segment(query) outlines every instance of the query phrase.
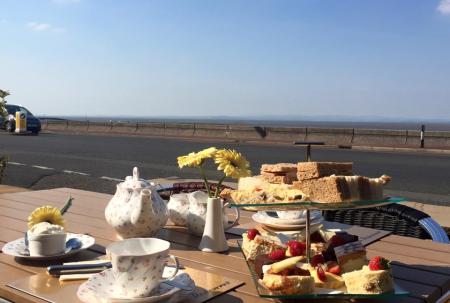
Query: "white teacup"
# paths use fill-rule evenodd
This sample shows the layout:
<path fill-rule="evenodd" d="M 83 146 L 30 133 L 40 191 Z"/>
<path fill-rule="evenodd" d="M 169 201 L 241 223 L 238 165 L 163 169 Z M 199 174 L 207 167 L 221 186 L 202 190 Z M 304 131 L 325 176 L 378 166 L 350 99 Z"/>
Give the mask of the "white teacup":
<path fill-rule="evenodd" d="M 188 194 L 189 202 L 189 210 L 187 218 L 187 226 L 190 233 L 200 236 L 203 235 L 206 219 L 207 206 L 208 196 L 206 192 L 200 191 L 196 191 Z M 238 208 L 232 208 L 236 213 L 234 222 L 228 222 L 228 216 L 225 211 L 225 208 L 229 205 L 224 203 L 223 208 L 223 222 L 224 230 L 227 230 L 234 226 L 240 217 L 240 213 Z"/>
<path fill-rule="evenodd" d="M 155 238 L 131 238 L 110 244 L 106 250 L 108 255 L 110 255 L 112 264 L 112 271 L 115 278 L 115 288 L 117 296 L 123 298 L 131 298 L 148 297 L 157 286 L 162 282 L 172 279 L 178 273 L 179 265 L 177 258 L 168 254 L 170 246 L 170 242 Z M 167 258 L 171 258 L 176 263 L 176 269 L 170 277 L 162 278 L 163 272 Z"/>
<path fill-rule="evenodd" d="M 302 218 L 306 216 L 306 211 L 302 210 L 303 211 L 276 211 L 277 214 L 280 219 L 288 219 L 286 220 L 298 219 Z"/>

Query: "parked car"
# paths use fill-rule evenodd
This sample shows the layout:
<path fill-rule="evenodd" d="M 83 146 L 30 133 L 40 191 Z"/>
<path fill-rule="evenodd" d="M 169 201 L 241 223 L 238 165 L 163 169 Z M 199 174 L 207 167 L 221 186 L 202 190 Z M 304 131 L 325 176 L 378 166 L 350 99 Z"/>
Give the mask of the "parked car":
<path fill-rule="evenodd" d="M 0 128 L 4 129 L 9 132 L 13 132 L 15 129 L 15 112 L 20 111 L 26 112 L 27 116 L 27 131 L 37 134 L 41 131 L 41 123 L 39 119 L 35 117 L 29 110 L 22 106 L 10 104 L 6 104 L 6 109 L 8 113 L 7 117 L 5 121 L 0 117 Z"/>

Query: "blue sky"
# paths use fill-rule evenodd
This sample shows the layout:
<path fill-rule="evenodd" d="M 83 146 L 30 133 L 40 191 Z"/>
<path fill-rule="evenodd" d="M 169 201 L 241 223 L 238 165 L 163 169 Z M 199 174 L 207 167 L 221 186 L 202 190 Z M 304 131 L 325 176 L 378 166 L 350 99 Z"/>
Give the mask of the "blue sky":
<path fill-rule="evenodd" d="M 221 1 L 142 1 L 86 0 L 0 0 L 0 33 L 2 40 L 0 51 L 0 88 L 11 90 L 9 102 L 25 105 L 36 113 L 51 115 L 136 115 L 140 116 L 183 115 L 283 116 L 287 115 L 326 116 L 378 116 L 407 118 L 450 119 L 450 0 L 369 0 Z"/>

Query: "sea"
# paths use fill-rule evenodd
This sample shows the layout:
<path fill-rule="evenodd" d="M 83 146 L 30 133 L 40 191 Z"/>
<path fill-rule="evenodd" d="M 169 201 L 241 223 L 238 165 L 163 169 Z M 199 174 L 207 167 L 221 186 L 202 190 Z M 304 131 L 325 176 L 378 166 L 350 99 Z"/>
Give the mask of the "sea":
<path fill-rule="evenodd" d="M 350 118 L 322 118 L 318 117 L 282 118 L 266 118 L 244 117 L 174 117 L 170 116 L 152 117 L 111 116 L 52 116 L 40 115 L 39 118 L 45 120 L 68 120 L 100 122 L 147 122 L 184 123 L 201 123 L 224 124 L 240 124 L 258 126 L 262 126 L 311 127 L 344 128 L 379 129 L 406 130 L 421 130 L 423 124 L 426 131 L 450 131 L 450 120 L 420 120 L 378 119 L 374 118 L 368 119 L 348 117 Z"/>

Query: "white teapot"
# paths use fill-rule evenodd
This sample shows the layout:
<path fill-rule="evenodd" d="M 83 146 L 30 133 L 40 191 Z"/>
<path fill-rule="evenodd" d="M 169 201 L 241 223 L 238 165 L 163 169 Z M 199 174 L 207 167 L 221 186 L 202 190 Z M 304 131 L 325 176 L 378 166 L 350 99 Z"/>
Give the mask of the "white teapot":
<path fill-rule="evenodd" d="M 105 210 L 105 216 L 106 220 L 116 231 L 120 238 L 149 237 L 153 236 L 166 224 L 168 217 L 168 213 L 166 203 L 158 194 L 156 188 L 152 187 L 148 182 L 139 178 L 139 172 L 137 166 L 133 170 L 133 176 L 127 176 L 125 181 L 117 185 L 117 189 L 115 194 L 108 204 Z"/>

